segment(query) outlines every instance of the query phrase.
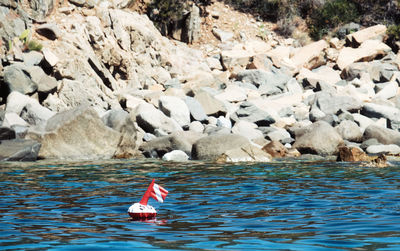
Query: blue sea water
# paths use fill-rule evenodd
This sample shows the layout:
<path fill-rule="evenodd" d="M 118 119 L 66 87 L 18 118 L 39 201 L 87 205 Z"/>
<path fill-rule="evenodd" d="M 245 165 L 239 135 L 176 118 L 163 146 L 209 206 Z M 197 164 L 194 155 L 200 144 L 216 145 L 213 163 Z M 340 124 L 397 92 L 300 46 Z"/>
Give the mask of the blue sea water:
<path fill-rule="evenodd" d="M 291 161 L 257 164 L 234 164 L 228 165 L 198 162 L 178 163 L 131 161 L 71 162 L 0 163 L 0 250 L 97 250 L 101 249 L 124 250 L 282 250 L 400 250 L 400 162 L 388 168 L 372 168 L 353 163 Z M 126 211 L 131 204 L 140 200 L 152 178 L 170 192 L 163 205 L 151 199 L 149 203 L 159 210 L 156 220 L 145 222 L 132 221 Z"/>

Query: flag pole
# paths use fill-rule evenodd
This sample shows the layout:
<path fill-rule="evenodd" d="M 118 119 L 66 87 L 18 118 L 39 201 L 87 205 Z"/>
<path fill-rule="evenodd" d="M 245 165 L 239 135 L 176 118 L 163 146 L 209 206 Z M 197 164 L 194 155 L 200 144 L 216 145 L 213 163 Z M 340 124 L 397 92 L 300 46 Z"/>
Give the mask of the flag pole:
<path fill-rule="evenodd" d="M 151 195 L 151 191 L 152 192 L 155 180 L 154 178 L 151 183 L 143 196 L 139 203 L 142 205 L 147 205 L 148 203 L 148 201 Z"/>

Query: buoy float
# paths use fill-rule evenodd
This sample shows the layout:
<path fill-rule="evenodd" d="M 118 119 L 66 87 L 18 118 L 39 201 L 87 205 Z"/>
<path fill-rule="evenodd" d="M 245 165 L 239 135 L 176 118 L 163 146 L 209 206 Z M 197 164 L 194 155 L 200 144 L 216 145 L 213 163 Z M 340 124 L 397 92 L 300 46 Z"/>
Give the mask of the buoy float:
<path fill-rule="evenodd" d="M 135 203 L 129 207 L 128 212 L 129 215 L 135 220 L 146 220 L 155 218 L 157 214 L 155 208 L 149 205 L 148 206 L 148 201 L 150 197 L 151 197 L 159 202 L 163 203 L 168 193 L 168 191 L 162 187 L 157 184 L 155 184 L 155 180 L 153 179 L 147 190 L 139 203 Z"/>

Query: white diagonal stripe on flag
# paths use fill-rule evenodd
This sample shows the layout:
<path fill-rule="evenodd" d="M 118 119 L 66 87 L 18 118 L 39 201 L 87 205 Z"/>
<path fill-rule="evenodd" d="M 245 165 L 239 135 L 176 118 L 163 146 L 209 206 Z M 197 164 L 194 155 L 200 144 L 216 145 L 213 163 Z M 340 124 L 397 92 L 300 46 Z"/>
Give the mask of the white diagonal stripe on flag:
<path fill-rule="evenodd" d="M 159 202 L 163 202 L 163 198 L 162 198 L 160 190 L 158 185 L 156 184 L 154 184 L 153 188 L 156 195 L 157 199 Z"/>

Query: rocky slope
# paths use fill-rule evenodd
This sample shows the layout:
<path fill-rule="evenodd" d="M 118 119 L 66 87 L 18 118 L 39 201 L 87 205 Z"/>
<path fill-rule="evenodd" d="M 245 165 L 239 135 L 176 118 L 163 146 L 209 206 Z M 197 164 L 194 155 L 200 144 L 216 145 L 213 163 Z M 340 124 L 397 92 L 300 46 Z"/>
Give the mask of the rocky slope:
<path fill-rule="evenodd" d="M 221 5 L 211 5 L 209 20 L 193 19 L 190 34 L 201 34 L 190 45 L 163 37 L 148 18 L 127 8 L 129 1 L 37 0 L 30 6 L 0 0 L 0 26 L 2 63 L 0 84 L 3 103 L 0 114 L 0 158 L 4 160 L 30 160 L 38 158 L 79 159 L 152 157 L 178 161 L 192 159 L 227 161 L 269 161 L 273 158 L 304 154 L 337 155 L 342 147 L 357 148 L 369 154 L 400 154 L 399 58 L 384 41 L 386 26 L 378 25 L 350 34 L 343 41 L 336 38 L 314 42 L 301 47 L 295 39 L 283 39 L 277 36 L 265 25 L 248 18 L 248 22 L 241 22 L 241 31 L 231 30 L 217 22 L 225 19 L 214 9 Z M 207 30 L 196 30 L 214 21 L 215 25 Z M 214 37 L 209 43 L 201 37 L 212 33 Z M 264 28 L 262 35 L 254 31 Z M 44 47 L 38 51 L 37 43 Z"/>

